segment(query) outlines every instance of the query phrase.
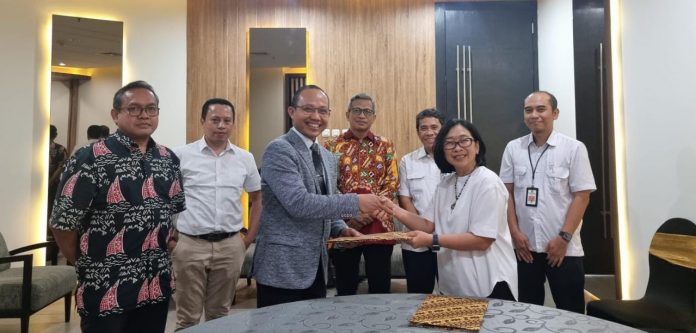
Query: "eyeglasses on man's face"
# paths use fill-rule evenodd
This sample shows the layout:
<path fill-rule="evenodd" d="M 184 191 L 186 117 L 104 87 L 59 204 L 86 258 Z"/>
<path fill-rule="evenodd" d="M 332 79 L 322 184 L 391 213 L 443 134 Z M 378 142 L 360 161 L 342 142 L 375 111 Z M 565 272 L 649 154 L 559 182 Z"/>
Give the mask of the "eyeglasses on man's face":
<path fill-rule="evenodd" d="M 360 114 L 364 114 L 366 116 L 371 116 L 375 115 L 375 111 L 371 109 L 367 108 L 362 108 L 352 107 L 354 108 L 350 108 L 349 111 L 352 115 L 359 116 Z"/>
<path fill-rule="evenodd" d="M 126 110 L 130 116 L 139 116 L 144 112 L 149 116 L 154 117 L 152 116 L 157 116 L 159 113 L 160 108 L 158 106 L 154 105 L 141 106 L 139 105 L 130 105 L 127 107 L 125 107 L 120 110 Z"/>
<path fill-rule="evenodd" d="M 444 143 L 443 148 L 447 150 L 451 150 L 458 146 L 462 148 L 466 148 L 472 145 L 472 144 L 475 140 L 473 138 L 469 137 L 460 137 L 460 138 L 452 140 L 446 140 Z"/>
<path fill-rule="evenodd" d="M 327 117 L 331 114 L 331 110 L 327 108 L 317 108 L 307 105 L 303 105 L 305 106 L 296 106 L 295 108 L 300 110 L 306 114 L 309 115 L 316 113 L 320 115 L 319 116 L 323 117 Z"/>

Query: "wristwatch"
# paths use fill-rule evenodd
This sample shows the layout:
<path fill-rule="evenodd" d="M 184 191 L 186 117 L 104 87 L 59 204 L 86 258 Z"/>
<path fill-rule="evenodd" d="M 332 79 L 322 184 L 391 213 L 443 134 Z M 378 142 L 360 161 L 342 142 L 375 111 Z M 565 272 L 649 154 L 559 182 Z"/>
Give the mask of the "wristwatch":
<path fill-rule="evenodd" d="M 432 243 L 431 250 L 436 252 L 440 250 L 441 247 L 440 246 L 439 241 L 438 234 L 434 233 L 432 235 Z"/>
<path fill-rule="evenodd" d="M 572 234 L 564 231 L 560 231 L 559 234 L 560 237 L 567 242 L 570 242 L 572 238 Z"/>

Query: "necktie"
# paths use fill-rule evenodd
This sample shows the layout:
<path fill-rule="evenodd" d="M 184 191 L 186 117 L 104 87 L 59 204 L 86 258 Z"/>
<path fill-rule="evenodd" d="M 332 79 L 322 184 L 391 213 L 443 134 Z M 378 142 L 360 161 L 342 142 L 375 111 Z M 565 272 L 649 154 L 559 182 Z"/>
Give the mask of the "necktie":
<path fill-rule="evenodd" d="M 318 143 L 313 143 L 310 148 L 312 152 L 312 158 L 315 170 L 315 177 L 316 177 L 320 187 L 321 194 L 327 194 L 326 185 L 324 179 L 323 165 L 320 153 Z"/>

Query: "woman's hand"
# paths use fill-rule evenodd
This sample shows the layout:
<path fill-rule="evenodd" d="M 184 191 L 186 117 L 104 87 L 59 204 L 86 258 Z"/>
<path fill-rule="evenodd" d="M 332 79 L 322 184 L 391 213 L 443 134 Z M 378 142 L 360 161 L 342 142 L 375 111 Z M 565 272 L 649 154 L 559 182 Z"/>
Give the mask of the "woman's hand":
<path fill-rule="evenodd" d="M 415 248 L 427 247 L 431 247 L 433 242 L 433 235 L 422 231 L 415 230 L 407 233 L 407 236 L 411 237 L 411 239 L 405 242 Z"/>

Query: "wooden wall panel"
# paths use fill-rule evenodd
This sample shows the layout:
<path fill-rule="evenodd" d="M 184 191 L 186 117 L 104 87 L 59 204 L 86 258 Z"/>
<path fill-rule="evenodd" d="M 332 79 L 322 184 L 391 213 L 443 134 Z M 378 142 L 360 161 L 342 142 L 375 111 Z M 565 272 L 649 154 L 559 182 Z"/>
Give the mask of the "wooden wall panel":
<path fill-rule="evenodd" d="M 305 27 L 308 32 L 309 56 L 309 82 L 321 86 L 330 96 L 332 112 L 329 128 L 347 128 L 348 124 L 345 118 L 346 102 L 354 93 L 365 92 L 373 96 L 377 103 L 378 117 L 373 131 L 394 141 L 400 156 L 420 146 L 415 131 L 415 114 L 422 109 L 435 106 L 435 29 L 433 0 L 248 0 L 231 1 L 223 0 L 188 0 L 187 46 L 188 50 L 187 105 L 187 140 L 192 141 L 202 136 L 199 120 L 201 104 L 212 96 L 229 98 L 237 107 L 236 129 L 233 141 L 243 146 L 247 143 L 244 125 L 248 119 L 247 80 L 248 66 L 246 56 L 247 34 L 251 27 Z"/>

